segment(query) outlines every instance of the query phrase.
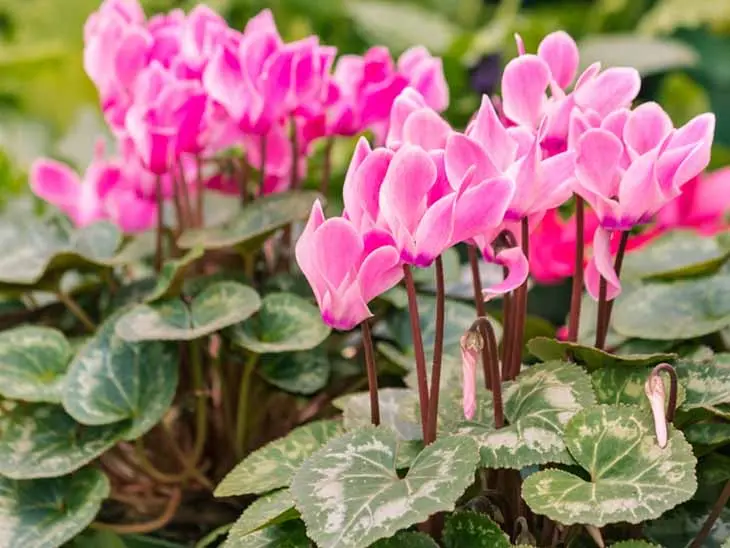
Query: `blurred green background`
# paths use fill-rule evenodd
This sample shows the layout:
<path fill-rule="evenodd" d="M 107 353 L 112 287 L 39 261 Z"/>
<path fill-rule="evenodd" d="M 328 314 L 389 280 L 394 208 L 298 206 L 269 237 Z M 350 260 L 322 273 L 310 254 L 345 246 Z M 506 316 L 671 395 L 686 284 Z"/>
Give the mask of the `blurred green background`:
<path fill-rule="evenodd" d="M 580 42 L 583 66 L 600 59 L 604 65 L 633 65 L 645 76 L 640 99 L 661 101 L 678 125 L 701 111 L 713 110 L 718 120 L 713 168 L 730 164 L 730 0 L 472 0 L 210 0 L 206 3 L 224 15 L 235 28 L 242 28 L 248 18 L 262 8 L 271 7 L 282 35 L 291 40 L 316 32 L 324 42 L 337 46 L 340 52 L 361 53 L 372 44 L 385 44 L 395 56 L 411 45 L 422 44 L 443 58 L 451 93 L 451 104 L 447 116 L 456 127 L 462 126 L 477 107 L 480 93 L 496 91 L 502 66 L 515 55 L 514 32 L 522 34 L 529 52 L 534 51 L 542 35 L 559 28 L 568 31 Z M 0 0 L 0 198 L 4 203 L 11 194 L 25 191 L 25 173 L 34 156 L 51 155 L 84 168 L 92 154 L 94 140 L 105 127 L 99 115 L 95 90 L 82 71 L 82 28 L 87 15 L 97 7 L 101 0 Z M 185 0 L 142 0 L 147 15 L 175 8 L 190 9 L 196 2 Z"/>

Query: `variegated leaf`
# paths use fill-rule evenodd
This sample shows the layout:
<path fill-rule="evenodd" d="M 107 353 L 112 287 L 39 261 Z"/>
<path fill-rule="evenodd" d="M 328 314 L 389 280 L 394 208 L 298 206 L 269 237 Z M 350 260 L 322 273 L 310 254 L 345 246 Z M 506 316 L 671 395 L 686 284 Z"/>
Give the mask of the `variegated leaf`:
<path fill-rule="evenodd" d="M 325 349 L 321 347 L 306 351 L 263 355 L 257 369 L 258 374 L 269 383 L 283 390 L 298 394 L 311 395 L 325 387 L 330 377 L 331 369 L 330 361 Z"/>
<path fill-rule="evenodd" d="M 26 480 L 14 480 L 0 476 L 0 548 L 55 548 L 62 545 L 81 531 L 93 520 L 100 508 L 102 501 L 108 496 L 110 489 L 109 481 L 103 473 L 94 468 L 84 468 L 70 475 L 53 478 Z"/>
<path fill-rule="evenodd" d="M 622 404 L 637 405 L 641 407 L 650 408 L 648 399 L 645 394 L 644 385 L 653 368 L 643 367 L 632 368 L 624 366 L 612 366 L 594 371 L 591 375 L 591 379 L 597 402 L 604 404 Z M 677 405 L 681 405 L 685 398 L 685 390 L 680 382 L 677 388 Z M 670 380 L 667 374 L 662 373 L 661 377 L 665 386 L 665 394 L 670 394 Z"/>
<path fill-rule="evenodd" d="M 121 340 L 115 333 L 116 320 L 124 313 L 123 309 L 105 321 L 90 340 L 80 349 L 70 364 L 64 388 L 63 406 L 74 419 L 85 425 L 101 425 L 132 420 L 125 439 L 135 439 L 149 430 L 160 420 L 171 404 L 177 388 L 179 355 L 178 346 L 173 343 L 155 342 L 133 343 Z"/>
<path fill-rule="evenodd" d="M 683 427 L 683 431 L 688 442 L 696 445 L 717 446 L 730 444 L 730 424 L 723 422 L 701 422 L 687 425 Z"/>
<path fill-rule="evenodd" d="M 395 432 L 399 440 L 409 441 L 422 439 L 420 419 L 410 416 L 404 412 L 404 407 L 413 406 L 413 401 L 417 400 L 417 396 L 413 390 L 405 388 L 383 388 L 378 391 L 381 425 L 388 427 Z M 352 393 L 339 397 L 333 401 L 333 405 L 343 411 L 343 424 L 346 430 L 351 430 L 370 424 L 370 405 L 369 392 Z"/>
<path fill-rule="evenodd" d="M 194 340 L 221 330 L 248 318 L 260 308 L 261 302 L 257 292 L 250 287 L 234 282 L 223 282 L 211 284 L 193 297 L 189 305 L 179 298 L 148 304 L 137 305 L 120 317 L 116 325 L 116 334 L 124 340 L 132 342 L 140 341 L 185 340 Z"/>
<path fill-rule="evenodd" d="M 61 403 L 63 384 L 72 350 L 63 333 L 55 329 L 37 326 L 22 326 L 0 333 L 0 395 L 7 398 L 36 402 Z"/>
<path fill-rule="evenodd" d="M 18 405 L 0 415 L 0 475 L 15 479 L 26 479 L 62 476 L 80 468 L 110 448 L 125 435 L 129 425 L 128 421 L 100 426 L 84 426 L 79 424 L 68 415 L 60 405 L 38 403 Z"/>
<path fill-rule="evenodd" d="M 258 499 L 249 505 L 230 530 L 224 547 L 237 547 L 242 538 L 264 528 L 298 518 L 299 514 L 294 507 L 294 500 L 288 489 L 280 489 Z"/>
<path fill-rule="evenodd" d="M 227 541 L 224 545 L 225 548 L 310 548 L 312 544 L 307 536 L 307 532 L 303 523 L 298 520 L 291 520 L 265 528 L 250 534 Z"/>
<path fill-rule="evenodd" d="M 292 430 L 286 437 L 278 439 L 251 453 L 224 478 L 215 491 L 215 496 L 220 497 L 248 494 L 260 494 L 288 486 L 294 473 L 305 459 L 330 440 L 344 432 L 341 422 L 333 420 L 324 420 L 310 423 Z"/>
<path fill-rule="evenodd" d="M 373 544 L 370 548 L 439 548 L 439 545 L 429 536 L 423 533 L 408 531 L 402 531 L 391 537 L 386 539 L 382 539 Z"/>
<path fill-rule="evenodd" d="M 610 548 L 663 548 L 660 546 L 646 541 L 640 540 L 626 540 L 611 545 Z"/>
<path fill-rule="evenodd" d="M 564 444 L 563 431 L 566 424 L 579 410 L 596 402 L 588 375 L 577 365 L 567 362 L 548 362 L 527 368 L 514 381 L 503 384 L 504 413 L 509 425 L 495 431 L 493 422 L 484 423 L 466 422 L 457 428 L 456 433 L 473 438 L 480 445 L 481 466 L 492 468 L 509 468 L 520 469 L 526 466 L 555 462 L 568 463 L 572 462 Z M 481 400 L 478 405 L 483 405 L 487 401 Z"/>
<path fill-rule="evenodd" d="M 694 409 L 703 409 L 730 419 L 730 353 L 716 354 L 712 360 L 704 361 L 698 361 L 680 360 L 675 367 L 679 378 L 686 388 L 686 397 L 681 409 L 689 410 Z"/>
<path fill-rule="evenodd" d="M 484 514 L 473 512 L 458 512 L 453 514 L 446 519 L 443 535 L 444 548 L 459 548 L 463 547 L 478 548 L 508 548 L 512 546 L 507 536 L 496 523 Z"/>
<path fill-rule="evenodd" d="M 346 546 L 353 548 L 365 547 L 380 539 L 390 537 L 400 530 L 421 522 L 434 513 L 450 510 L 472 480 L 478 457 L 476 445 L 471 439 L 463 437 L 440 438 L 423 450 L 402 480 L 396 472 L 396 452 L 398 440 L 396 434 L 387 428 L 366 427 L 331 441 L 323 448 L 306 460 L 294 476 L 291 489 L 310 535 L 321 548 L 332 548 Z"/>
<path fill-rule="evenodd" d="M 190 266 L 204 254 L 203 249 L 198 246 L 189 250 L 186 254 L 179 258 L 166 261 L 158 275 L 155 286 L 146 298 L 145 302 L 151 302 L 166 298 L 175 297 L 181 293 L 184 281 L 184 276 Z"/>
<path fill-rule="evenodd" d="M 327 338 L 331 330 L 322 320 L 318 309 L 306 300 L 291 293 L 270 293 L 263 298 L 260 310 L 251 318 L 227 330 L 226 334 L 234 344 L 257 354 L 303 351 L 314 348 Z"/>
<path fill-rule="evenodd" d="M 695 472 L 696 460 L 689 445 L 679 431 L 670 426 L 668 444 L 663 450 L 657 443 L 651 413 L 634 406 L 613 406 L 597 405 L 581 411 L 572 418 L 565 429 L 565 442 L 573 458 L 586 472 L 590 481 L 563 470 L 543 470 L 530 475 L 523 484 L 523 497 L 532 510 L 566 525 L 585 524 L 601 527 L 607 524 L 620 522 L 637 523 L 658 517 L 668 510 L 692 497 L 697 487 Z"/>
<path fill-rule="evenodd" d="M 644 528 L 646 536 L 653 541 L 668 548 L 676 546 L 686 548 L 701 530 L 707 519 L 710 509 L 707 504 L 703 504 L 699 502 L 691 501 L 663 514 L 659 519 L 645 523 Z M 709 535 L 702 544 L 702 548 L 724 548 L 730 538 L 730 508 L 725 508 L 721 512 L 710 531 Z"/>

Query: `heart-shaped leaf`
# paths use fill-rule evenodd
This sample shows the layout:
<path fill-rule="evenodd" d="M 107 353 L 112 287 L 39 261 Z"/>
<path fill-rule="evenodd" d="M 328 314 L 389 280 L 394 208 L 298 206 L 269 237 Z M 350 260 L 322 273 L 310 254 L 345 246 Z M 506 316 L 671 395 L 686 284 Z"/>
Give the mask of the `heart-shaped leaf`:
<path fill-rule="evenodd" d="M 258 531 L 242 537 L 229 537 L 224 544 L 222 548 L 311 548 L 311 542 L 307 536 L 307 531 L 303 523 L 299 520 L 291 520 L 262 529 Z"/>
<path fill-rule="evenodd" d="M 392 537 L 386 539 L 382 539 L 373 544 L 371 548 L 439 548 L 439 545 L 429 536 L 423 533 L 407 531 L 401 531 Z"/>
<path fill-rule="evenodd" d="M 412 441 L 422 439 L 422 431 L 419 419 L 409 417 L 404 412 L 404 406 L 413 406 L 413 401 L 417 400 L 417 396 L 413 390 L 404 388 L 383 388 L 378 391 L 381 424 L 389 428 L 395 432 L 400 440 Z M 343 424 L 346 430 L 351 430 L 370 424 L 370 405 L 369 392 L 365 391 L 341 396 L 333 401 L 333 405 L 343 411 Z"/>
<path fill-rule="evenodd" d="M 287 436 L 274 441 L 251 453 L 230 472 L 216 488 L 215 496 L 220 497 L 248 494 L 260 494 L 288 486 L 294 473 L 305 459 L 330 440 L 344 432 L 341 422 L 332 420 L 324 420 L 310 423 L 292 430 Z"/>
<path fill-rule="evenodd" d="M 707 278 L 685 280 L 669 283 L 653 283 L 645 285 L 632 292 L 630 299 L 618 300 L 614 308 L 613 319 L 613 329 L 626 336 L 648 339 L 667 340 L 682 340 L 695 338 L 721 330 L 730 325 L 730 275 L 723 274 Z"/>
<path fill-rule="evenodd" d="M 588 524 L 601 527 L 609 523 L 625 522 L 636 523 L 659 517 L 667 510 L 689 499 L 697 488 L 695 473 L 696 460 L 689 445 L 679 431 L 669 425 L 669 441 L 664 450 L 657 445 L 651 413 L 634 406 L 612 406 L 598 405 L 581 411 L 572 418 L 565 429 L 565 442 L 571 455 L 590 477 L 589 481 L 563 470 L 543 470 L 530 475 L 523 484 L 523 498 L 534 512 L 545 515 L 565 525 Z"/>
<path fill-rule="evenodd" d="M 309 351 L 263 355 L 258 368 L 259 374 L 269 383 L 283 390 L 294 393 L 308 395 L 313 394 L 326 386 L 330 376 L 331 366 L 327 353 L 322 348 Z"/>
<path fill-rule="evenodd" d="M 259 354 L 302 351 L 316 347 L 327 338 L 331 330 L 323 323 L 318 309 L 306 300 L 291 293 L 270 293 L 263 298 L 259 312 L 248 320 L 230 328 L 226 333 L 234 344 Z"/>
<path fill-rule="evenodd" d="M 606 367 L 616 366 L 643 367 L 656 365 L 663 362 L 671 362 L 677 358 L 676 354 L 667 353 L 615 355 L 590 346 L 585 346 L 575 343 L 542 337 L 537 337 L 530 340 L 527 344 L 530 353 L 543 361 L 560 360 L 571 360 L 584 366 L 589 372 Z"/>
<path fill-rule="evenodd" d="M 698 483 L 702 486 L 718 485 L 719 484 L 724 485 L 730 478 L 730 457 L 717 452 L 713 452 L 701 458 L 697 469 L 698 473 Z"/>
<path fill-rule="evenodd" d="M 508 548 L 512 546 L 507 536 L 496 523 L 484 514 L 473 512 L 458 512 L 453 514 L 446 519 L 443 535 L 444 548 L 459 548 L 463 547 L 478 548 Z"/>
<path fill-rule="evenodd" d="M 0 523 L 3 533 L 0 539 L 0 548 L 48 548 L 60 546 L 80 532 L 93 520 L 100 508 L 102 501 L 108 496 L 110 489 L 109 481 L 103 473 L 94 468 L 85 468 L 66 476 L 51 478 L 28 480 L 15 480 L 0 476 Z"/>
<path fill-rule="evenodd" d="M 678 361 L 675 367 L 679 378 L 686 388 L 686 398 L 682 405 L 682 410 L 703 409 L 730 419 L 730 377 L 730 353 L 716 354 L 713 359 L 708 361 L 696 361 L 682 360 Z"/>
<path fill-rule="evenodd" d="M 157 423 L 171 404 L 177 388 L 179 356 L 177 344 L 158 342 L 132 343 L 124 341 L 115 334 L 116 321 L 124 310 L 108 318 L 99 328 L 96 333 L 79 351 L 70 364 L 64 389 L 63 404 L 67 412 L 80 423 L 93 426 L 113 423 L 131 419 L 132 423 L 126 435 L 126 439 L 137 439 Z"/>
<path fill-rule="evenodd" d="M 644 385 L 652 370 L 652 367 L 644 367 L 632 368 L 621 366 L 612 366 L 595 371 L 590 375 L 597 402 L 604 404 L 624 404 L 635 405 L 649 409 L 649 401 L 645 394 Z M 676 405 L 681 405 L 685 398 L 685 388 L 678 383 Z M 670 394 L 670 381 L 667 374 L 661 374 L 665 389 L 665 394 Z"/>
<path fill-rule="evenodd" d="M 321 548 L 348 546 L 354 548 L 365 547 L 382 538 L 390 537 L 400 530 L 421 522 L 434 513 L 453 509 L 455 502 L 473 480 L 474 470 L 478 460 L 476 445 L 471 439 L 463 437 L 439 438 L 421 452 L 404 478 L 399 478 L 395 467 L 397 435 L 389 429 L 377 427 L 366 427 L 333 440 L 304 462 L 293 478 L 291 489 L 310 535 Z"/>
<path fill-rule="evenodd" d="M 101 426 L 83 426 L 76 422 L 58 405 L 41 403 L 31 404 L 16 405 L 12 410 L 4 412 L 0 419 L 0 474 L 12 479 L 25 479 L 61 476 L 77 470 L 110 448 L 125 435 L 129 423 L 119 423 Z"/>
<path fill-rule="evenodd" d="M 641 540 L 627 540 L 612 544 L 610 548 L 661 548 L 663 547 Z"/>
<path fill-rule="evenodd" d="M 700 503 L 690 502 L 667 512 L 660 518 L 645 524 L 644 529 L 647 537 L 665 547 L 685 547 L 689 545 L 702 528 L 708 517 L 709 508 Z M 725 548 L 726 539 L 730 539 L 730 509 L 725 507 L 715 522 L 708 537 L 702 544 L 702 548 Z"/>
<path fill-rule="evenodd" d="M 309 191 L 292 191 L 266 196 L 255 201 L 243 208 L 237 216 L 219 226 L 185 231 L 178 240 L 179 248 L 188 249 L 200 246 L 206 249 L 220 249 L 238 246 L 254 249 L 274 232 L 294 221 L 306 219 L 315 200 L 321 197 L 318 193 Z"/>
<path fill-rule="evenodd" d="M 683 429 L 687 441 L 695 445 L 718 446 L 730 444 L 730 424 L 726 423 L 708 422 L 696 423 L 687 425 Z"/>
<path fill-rule="evenodd" d="M 596 402 L 588 375 L 577 365 L 567 362 L 548 362 L 525 369 L 514 381 L 503 384 L 504 413 L 509 425 L 495 431 L 493 422 L 486 423 L 468 422 L 457 428 L 457 434 L 472 437 L 480 445 L 481 465 L 490 468 L 513 468 L 520 469 L 526 466 L 555 462 L 570 463 L 572 460 L 567 452 L 563 438 L 563 431 L 568 420 L 580 410 Z"/>
<path fill-rule="evenodd" d="M 234 282 L 217 282 L 207 287 L 200 293 L 194 296 L 189 305 L 180 298 L 135 306 L 120 318 L 116 326 L 116 333 L 120 338 L 129 342 L 163 340 L 173 341 L 198 339 L 244 320 L 256 312 L 262 304 L 257 292 L 250 287 Z"/>
<path fill-rule="evenodd" d="M 62 332 L 55 329 L 37 326 L 22 326 L 0 333 L 0 395 L 7 398 L 29 401 L 60 403 L 62 394 L 64 378 L 71 355 L 71 347 Z"/>
<path fill-rule="evenodd" d="M 258 499 L 249 505 L 230 530 L 227 542 L 235 544 L 237 538 L 243 537 L 264 528 L 298 518 L 299 514 L 294 507 L 294 500 L 288 489 L 280 489 Z"/>
<path fill-rule="evenodd" d="M 153 302 L 159 300 L 177 296 L 181 293 L 184 281 L 184 276 L 190 265 L 203 256 L 204 252 L 201 247 L 194 247 L 181 257 L 177 259 L 172 259 L 165 262 L 157 278 L 156 285 L 146 298 L 146 302 Z"/>

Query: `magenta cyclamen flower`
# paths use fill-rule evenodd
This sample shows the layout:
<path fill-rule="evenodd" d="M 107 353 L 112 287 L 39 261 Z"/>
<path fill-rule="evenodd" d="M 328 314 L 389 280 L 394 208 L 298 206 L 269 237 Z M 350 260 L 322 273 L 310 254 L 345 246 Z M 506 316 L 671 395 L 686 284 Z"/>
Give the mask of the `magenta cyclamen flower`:
<path fill-rule="evenodd" d="M 296 245 L 295 253 L 297 262 L 312 288 L 325 323 L 339 330 L 349 330 L 372 315 L 367 304 L 374 298 L 396 285 L 403 276 L 399 255 L 389 235 L 381 231 L 373 230 L 360 234 L 349 220 L 339 217 L 326 220 L 318 200 L 314 205 L 307 224 Z"/>
<path fill-rule="evenodd" d="M 620 291 L 620 283 L 611 263 L 610 245 L 611 231 L 626 231 L 649 220 L 666 204 L 680 194 L 683 185 L 701 173 L 709 163 L 715 123 L 714 114 L 703 114 L 693 119 L 679 129 L 675 129 L 668 115 L 655 103 L 646 103 L 630 112 L 625 110 L 617 111 L 602 122 L 601 127 L 587 130 L 578 141 L 578 154 L 576 162 L 576 192 L 590 204 L 596 213 L 600 224 L 594 236 L 594 255 L 585 276 L 589 292 L 595 299 L 598 294 L 599 273 L 607 282 L 607 297 L 612 300 Z"/>

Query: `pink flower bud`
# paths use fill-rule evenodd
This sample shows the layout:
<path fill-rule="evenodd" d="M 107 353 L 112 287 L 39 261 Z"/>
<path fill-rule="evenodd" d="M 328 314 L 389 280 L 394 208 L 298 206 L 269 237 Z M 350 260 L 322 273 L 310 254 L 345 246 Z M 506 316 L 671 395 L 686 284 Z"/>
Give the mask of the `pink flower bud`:
<path fill-rule="evenodd" d="M 460 339 L 460 345 L 462 360 L 463 388 L 463 405 L 464 415 L 467 420 L 472 420 L 476 412 L 476 370 L 478 358 L 478 354 L 484 344 L 481 335 L 475 331 L 467 331 Z"/>
<path fill-rule="evenodd" d="M 661 378 L 658 374 L 651 374 L 647 380 L 644 387 L 646 396 L 649 400 L 653 416 L 658 445 L 662 448 L 666 447 L 668 439 L 666 409 L 666 401 L 664 384 Z"/>

